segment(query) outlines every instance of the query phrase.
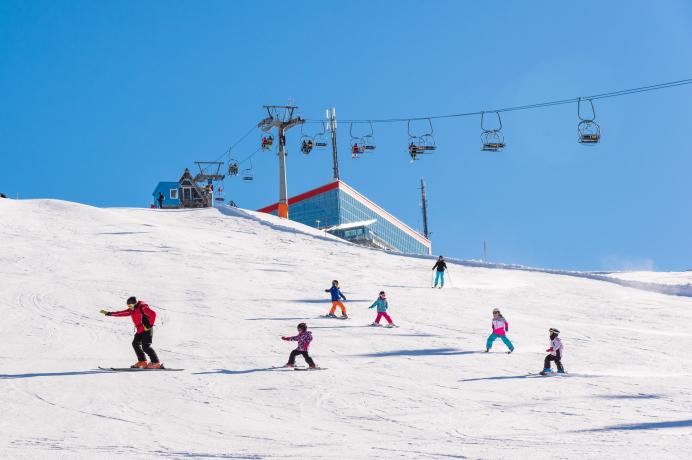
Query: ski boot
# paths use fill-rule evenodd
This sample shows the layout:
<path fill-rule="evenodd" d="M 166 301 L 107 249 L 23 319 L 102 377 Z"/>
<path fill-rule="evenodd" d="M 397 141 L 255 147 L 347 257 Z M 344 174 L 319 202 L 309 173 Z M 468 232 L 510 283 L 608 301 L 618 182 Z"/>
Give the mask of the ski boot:
<path fill-rule="evenodd" d="M 541 375 L 548 375 L 553 372 L 552 371 L 551 368 L 545 368 L 540 372 L 538 373 Z"/>
<path fill-rule="evenodd" d="M 380 324 L 378 323 L 374 322 L 369 326 L 380 327 Z"/>
<path fill-rule="evenodd" d="M 487 348 L 485 349 L 485 353 L 488 353 L 490 350 L 491 349 Z"/>
<path fill-rule="evenodd" d="M 289 363 L 287 363 L 283 366 L 289 368 L 294 368 L 295 366 L 296 365 Z"/>
<path fill-rule="evenodd" d="M 393 328 L 397 326 L 393 323 L 390 323 L 385 326 L 385 327 L 389 328 Z"/>
<path fill-rule="evenodd" d="M 557 373 L 560 374 L 566 374 L 566 372 L 564 368 L 560 367 L 559 369 L 558 367 Z"/>
<path fill-rule="evenodd" d="M 511 349 L 506 352 L 507 354 L 511 354 L 514 350 L 515 349 Z"/>
<path fill-rule="evenodd" d="M 309 369 L 315 369 L 317 368 L 316 364 L 310 364 L 309 367 Z"/>
<path fill-rule="evenodd" d="M 325 315 L 327 318 L 336 318 L 336 315 L 334 314 L 330 314 L 332 313 Z"/>
<path fill-rule="evenodd" d="M 146 368 L 147 364 L 147 361 L 139 361 L 134 364 L 129 367 L 131 368 Z"/>
<path fill-rule="evenodd" d="M 152 363 L 154 362 L 147 364 L 146 367 L 148 369 L 160 369 L 162 368 L 162 364 L 160 363 Z"/>
<path fill-rule="evenodd" d="M 346 314 L 342 314 L 340 317 L 340 319 L 348 319 L 348 315 Z"/>

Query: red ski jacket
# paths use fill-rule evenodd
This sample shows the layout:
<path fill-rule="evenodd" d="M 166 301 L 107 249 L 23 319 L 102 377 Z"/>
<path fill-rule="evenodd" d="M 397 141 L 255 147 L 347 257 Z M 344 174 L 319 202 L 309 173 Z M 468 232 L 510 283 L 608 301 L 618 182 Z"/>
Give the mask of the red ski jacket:
<path fill-rule="evenodd" d="M 145 331 L 145 320 L 142 315 L 145 315 L 150 327 L 154 325 L 156 317 L 156 313 L 145 303 L 139 300 L 132 311 L 128 309 L 114 312 L 110 312 L 109 316 L 119 316 L 117 317 L 131 316 L 133 322 L 136 328 L 136 333 L 141 333 Z"/>

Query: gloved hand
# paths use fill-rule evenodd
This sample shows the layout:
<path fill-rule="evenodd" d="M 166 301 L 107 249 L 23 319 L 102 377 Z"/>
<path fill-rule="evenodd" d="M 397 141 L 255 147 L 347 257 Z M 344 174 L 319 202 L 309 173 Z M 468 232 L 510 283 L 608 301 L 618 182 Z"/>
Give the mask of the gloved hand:
<path fill-rule="evenodd" d="M 552 346 L 551 348 L 547 349 L 546 348 L 546 352 L 552 352 L 553 350 Z"/>
<path fill-rule="evenodd" d="M 100 309 L 100 313 L 107 316 L 110 316 L 110 312 L 102 309 L 101 311 Z"/>
<path fill-rule="evenodd" d="M 325 289 L 324 292 L 330 292 L 330 289 Z"/>
<path fill-rule="evenodd" d="M 342 295 L 342 300 L 345 301 L 347 301 L 346 297 L 343 297 Z"/>
<path fill-rule="evenodd" d="M 289 337 L 285 336 L 282 336 L 281 339 L 287 341 L 289 340 Z"/>

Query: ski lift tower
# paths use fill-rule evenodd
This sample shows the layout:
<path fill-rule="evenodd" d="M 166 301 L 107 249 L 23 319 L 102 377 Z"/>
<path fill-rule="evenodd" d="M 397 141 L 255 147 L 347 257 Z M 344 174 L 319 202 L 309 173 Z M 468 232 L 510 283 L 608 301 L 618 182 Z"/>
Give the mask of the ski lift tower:
<path fill-rule="evenodd" d="M 278 203 L 278 217 L 288 219 L 288 199 L 286 173 L 286 161 L 285 142 L 286 144 L 285 131 L 297 125 L 302 125 L 305 121 L 299 117 L 293 118 L 294 111 L 298 108 L 295 106 L 263 106 L 267 111 L 268 117 L 260 121 L 257 126 L 264 132 L 268 132 L 273 128 L 278 128 L 279 148 L 279 177 L 280 195 Z"/>
<path fill-rule="evenodd" d="M 224 164 L 223 162 L 211 162 L 195 161 L 194 163 L 198 166 L 199 172 L 193 179 L 195 183 L 200 184 L 200 188 L 207 192 L 208 203 L 207 206 L 212 208 L 214 201 L 214 183 L 215 181 L 219 182 L 225 180 L 225 175 L 220 174 L 221 168 Z M 207 169 L 211 170 L 208 172 L 214 172 L 211 174 L 207 174 Z M 214 166 L 217 168 L 213 171 Z"/>

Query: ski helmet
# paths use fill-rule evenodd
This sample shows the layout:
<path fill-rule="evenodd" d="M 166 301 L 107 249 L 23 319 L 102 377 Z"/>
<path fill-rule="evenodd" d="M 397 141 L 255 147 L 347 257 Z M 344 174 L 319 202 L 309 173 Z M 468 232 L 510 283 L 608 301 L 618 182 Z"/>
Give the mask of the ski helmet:
<path fill-rule="evenodd" d="M 128 298 L 126 303 L 129 305 L 138 303 L 137 302 L 137 300 L 135 296 L 132 296 Z"/>
<path fill-rule="evenodd" d="M 302 322 L 298 324 L 297 327 L 299 330 L 304 331 L 308 328 L 307 327 L 306 323 Z"/>
<path fill-rule="evenodd" d="M 550 328 L 549 331 L 552 334 L 553 333 L 557 335 L 561 332 L 559 330 L 554 328 Z"/>
<path fill-rule="evenodd" d="M 333 280 L 332 283 L 332 285 L 337 285 L 339 284 L 338 280 Z"/>
<path fill-rule="evenodd" d="M 494 308 L 492 311 L 493 314 L 496 313 L 500 314 L 501 313 L 499 308 Z"/>

